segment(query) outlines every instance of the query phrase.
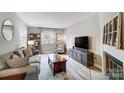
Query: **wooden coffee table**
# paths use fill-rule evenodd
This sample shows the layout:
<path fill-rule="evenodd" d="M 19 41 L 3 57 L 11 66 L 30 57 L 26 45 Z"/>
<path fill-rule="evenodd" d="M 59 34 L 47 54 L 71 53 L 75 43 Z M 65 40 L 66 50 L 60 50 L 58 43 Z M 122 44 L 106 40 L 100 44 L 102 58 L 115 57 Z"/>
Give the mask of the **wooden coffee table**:
<path fill-rule="evenodd" d="M 64 71 L 66 74 L 66 61 L 67 61 L 64 57 L 59 54 L 49 54 L 48 57 L 48 63 L 50 66 L 53 72 L 54 77 L 55 76 L 55 72 L 56 73 Z"/>

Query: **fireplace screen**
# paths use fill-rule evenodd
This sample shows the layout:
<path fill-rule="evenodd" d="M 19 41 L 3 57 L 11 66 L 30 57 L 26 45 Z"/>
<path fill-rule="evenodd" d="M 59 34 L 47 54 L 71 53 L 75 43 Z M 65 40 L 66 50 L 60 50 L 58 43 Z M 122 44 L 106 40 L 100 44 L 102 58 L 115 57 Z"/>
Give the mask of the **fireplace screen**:
<path fill-rule="evenodd" d="M 106 67 L 107 71 L 107 77 L 108 75 L 109 79 L 118 80 L 123 80 L 123 63 L 118 60 L 110 55 L 106 53 L 106 61 L 107 65 L 106 63 L 107 67 L 106 65 L 107 69 Z"/>

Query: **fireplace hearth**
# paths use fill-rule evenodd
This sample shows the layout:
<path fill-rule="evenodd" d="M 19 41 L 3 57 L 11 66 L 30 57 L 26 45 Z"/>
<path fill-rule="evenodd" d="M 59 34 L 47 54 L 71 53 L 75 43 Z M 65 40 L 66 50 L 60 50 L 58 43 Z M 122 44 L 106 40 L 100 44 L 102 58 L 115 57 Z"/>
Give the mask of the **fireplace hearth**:
<path fill-rule="evenodd" d="M 109 54 L 105 52 L 106 62 L 106 74 L 109 78 L 111 80 L 123 80 L 123 63 L 119 60 Z"/>

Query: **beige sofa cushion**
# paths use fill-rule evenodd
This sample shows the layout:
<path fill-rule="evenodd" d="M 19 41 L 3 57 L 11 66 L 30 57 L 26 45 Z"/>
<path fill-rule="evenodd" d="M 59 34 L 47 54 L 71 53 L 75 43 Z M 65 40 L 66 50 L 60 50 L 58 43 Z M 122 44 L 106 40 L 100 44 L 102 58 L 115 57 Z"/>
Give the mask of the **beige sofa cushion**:
<path fill-rule="evenodd" d="M 38 73 L 38 69 L 36 64 L 32 65 L 28 65 L 23 67 L 15 68 L 7 69 L 0 71 L 0 77 L 3 77 L 16 74 L 23 73 L 31 74 Z"/>
<path fill-rule="evenodd" d="M 13 59 L 9 59 L 6 61 L 9 67 L 11 68 L 15 68 L 29 65 L 29 61 L 28 63 L 27 59 L 21 58 L 15 58 Z"/>
<path fill-rule="evenodd" d="M 0 59 L 0 71 L 4 69 L 8 68 L 8 66 L 4 60 Z"/>

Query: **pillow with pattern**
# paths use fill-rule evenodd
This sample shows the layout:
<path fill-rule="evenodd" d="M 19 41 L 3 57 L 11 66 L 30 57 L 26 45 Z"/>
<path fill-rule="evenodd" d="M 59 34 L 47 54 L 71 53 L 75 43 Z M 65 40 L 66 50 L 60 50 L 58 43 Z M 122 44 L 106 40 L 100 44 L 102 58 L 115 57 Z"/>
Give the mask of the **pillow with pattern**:
<path fill-rule="evenodd" d="M 10 59 L 19 58 L 20 58 L 18 55 L 14 54 L 12 54 L 10 58 Z"/>
<path fill-rule="evenodd" d="M 29 57 L 33 56 L 33 54 L 31 48 L 26 48 L 25 50 L 24 48 L 24 53 L 25 57 Z"/>
<path fill-rule="evenodd" d="M 27 60 L 28 59 L 22 58 L 12 58 L 14 59 L 9 59 L 8 58 L 7 63 L 10 68 L 14 68 L 21 67 L 29 65 L 29 64 Z"/>

